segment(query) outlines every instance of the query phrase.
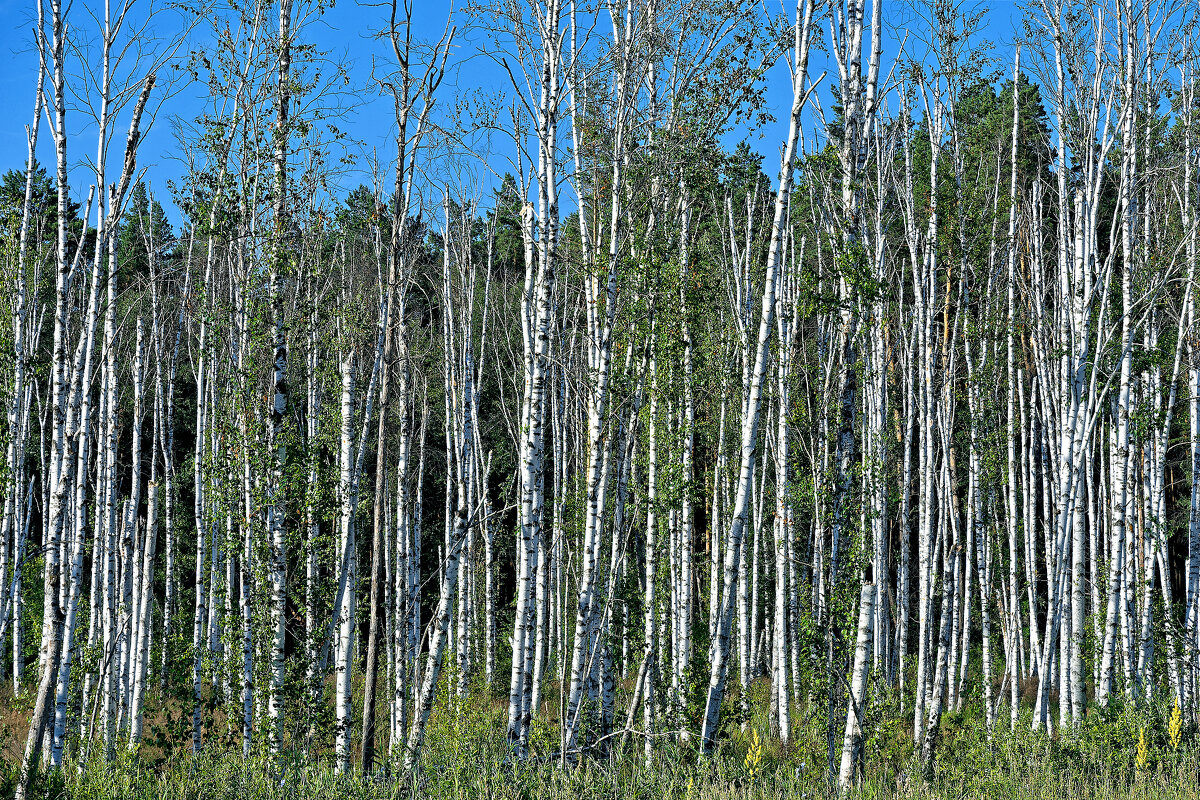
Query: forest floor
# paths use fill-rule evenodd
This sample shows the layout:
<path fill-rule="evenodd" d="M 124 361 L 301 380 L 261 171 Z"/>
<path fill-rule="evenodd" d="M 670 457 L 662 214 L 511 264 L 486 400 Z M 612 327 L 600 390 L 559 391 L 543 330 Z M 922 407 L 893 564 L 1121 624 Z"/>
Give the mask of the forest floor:
<path fill-rule="evenodd" d="M 40 778 L 34 797 L 123 800 L 382 800 L 394 798 L 510 800 L 753 800 L 835 797 L 828 782 L 825 716 L 821 702 L 794 711 L 792 738 L 786 745 L 768 733 L 766 684 L 754 687 L 748 720 L 737 720 L 738 699 L 732 700 L 718 752 L 711 758 L 700 758 L 694 740 L 682 742 L 667 734 L 656 738 L 651 764 L 644 762 L 644 740 L 634 734 L 621 745 L 618 736 L 606 757 L 589 757 L 565 769 L 554 756 L 558 734 L 553 722 L 535 723 L 530 759 L 514 762 L 504 738 L 505 706 L 498 698 L 439 703 L 430 720 L 420 768 L 412 777 L 381 770 L 372 775 L 337 776 L 329 752 L 304 756 L 299 750 L 285 755 L 281 772 L 260 755 L 244 761 L 235 741 L 217 734 L 220 718 L 214 718 L 207 751 L 193 757 L 189 747 L 162 748 L 162 736 L 178 737 L 187 721 L 179 708 L 161 709 L 148 728 L 155 730 L 137 755 L 123 750 L 109 763 L 97 755 L 82 763 L 74 761 L 58 775 Z M 885 698 L 876 698 L 866 725 L 865 756 L 854 790 L 842 796 L 869 798 L 984 798 L 1098 800 L 1109 798 L 1200 798 L 1200 736 L 1195 725 L 1181 724 L 1172 737 L 1171 708 L 1115 708 L 1103 713 L 1093 708 L 1079 728 L 1058 731 L 1051 737 L 1031 730 L 1031 710 L 1023 705 L 1014 731 L 1005 705 L 990 738 L 979 707 L 943 715 L 934 758 L 923 767 L 914 754 L 910 717 Z M 1 697 L 4 763 L 0 765 L 0 800 L 12 797 L 17 764 L 13 757 L 25 737 L 20 717 L 24 699 Z M 324 730 L 314 740 L 331 741 Z"/>

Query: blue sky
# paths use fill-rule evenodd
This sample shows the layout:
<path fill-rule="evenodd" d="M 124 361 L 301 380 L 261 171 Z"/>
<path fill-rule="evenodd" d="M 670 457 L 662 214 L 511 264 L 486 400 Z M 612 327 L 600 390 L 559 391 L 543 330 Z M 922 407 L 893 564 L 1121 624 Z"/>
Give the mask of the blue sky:
<path fill-rule="evenodd" d="M 359 141 L 349 149 L 357 161 L 336 178 L 341 191 L 370 181 L 369 162 L 374 152 L 385 165 L 391 155 L 394 125 L 390 100 L 382 96 L 370 81 L 373 59 L 389 59 L 390 49 L 371 34 L 386 25 L 387 7 L 350 0 L 342 0 L 308 22 L 300 37 L 327 52 L 329 59 L 346 64 L 351 84 L 329 102 L 341 107 L 337 126 Z M 25 131 L 33 111 L 34 87 L 38 61 L 31 37 L 36 6 L 30 1 L 0 0 L 0 55 L 6 62 L 0 73 L 0 106 L 6 110 L 0 125 L 0 170 L 21 168 L 26 154 Z M 144 167 L 147 183 L 175 219 L 166 183 L 184 173 L 170 118 L 193 118 L 203 106 L 203 88 L 179 82 L 170 96 L 162 100 L 154 125 L 139 149 L 139 166 Z M 454 16 L 461 28 L 439 96 L 439 111 L 449 123 L 458 98 L 472 92 L 497 93 L 511 90 L 507 77 L 494 61 L 480 54 L 488 41 L 484 31 L 462 30 L 466 21 L 456 2 Z M 776 121 L 757 130 L 734 130 L 724 137 L 729 147 L 745 138 L 764 158 L 764 171 L 774 174 L 792 92 L 785 66 L 776 66 L 768 75 L 766 102 Z M 977 8 L 984 12 L 982 35 L 994 43 L 998 70 L 1007 72 L 1008 47 L 1021 23 L 1015 2 L 980 3 Z M 95 155 L 95 133 L 82 109 L 68 111 L 73 192 L 82 196 L 91 178 L 85 161 Z M 465 168 L 443 179 L 473 173 L 474 193 L 485 192 L 495 183 L 491 173 L 510 171 L 513 147 L 493 136 L 487 153 L 464 159 Z M 905 29 L 914 16 L 909 3 L 884 0 L 885 75 L 907 32 L 911 51 L 922 31 Z M 414 40 L 435 42 L 442 33 L 452 5 L 444 0 L 416 0 L 414 7 Z M 74 0 L 69 17 L 76 31 L 97 31 L 94 15 L 102 11 L 101 0 Z M 836 77 L 836 68 L 816 53 L 810 70 L 814 76 L 828 70 L 822 89 L 822 105 L 829 109 L 828 91 Z M 156 18 L 151 27 L 163 40 L 172 37 L 180 24 L 180 18 L 167 12 Z M 113 165 L 120 160 L 128 118 L 122 115 L 109 158 Z M 192 32 L 182 51 L 204 48 L 210 40 L 208 30 L 201 26 Z M 52 162 L 53 152 L 44 120 L 38 156 L 45 163 Z M 130 24 L 139 24 L 149 3 L 137 0 Z M 488 169 L 478 167 L 479 159 L 488 161 Z"/>

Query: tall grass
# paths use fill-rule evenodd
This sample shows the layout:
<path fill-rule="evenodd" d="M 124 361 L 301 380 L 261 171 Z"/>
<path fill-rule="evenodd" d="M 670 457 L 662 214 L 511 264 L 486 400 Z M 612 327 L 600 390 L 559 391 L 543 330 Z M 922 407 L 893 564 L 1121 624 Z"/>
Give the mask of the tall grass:
<path fill-rule="evenodd" d="M 757 708 L 745 726 L 731 725 L 714 757 L 700 758 L 695 742 L 657 736 L 655 759 L 647 767 L 642 758 L 642 740 L 635 735 L 620 750 L 618 737 L 609 753 L 580 759 L 574 766 L 563 766 L 555 756 L 557 730 L 544 726 L 535 729 L 531 757 L 521 763 L 512 759 L 504 735 L 503 710 L 494 702 L 471 701 L 444 706 L 432 718 L 420 769 L 405 775 L 386 763 L 373 775 L 337 776 L 326 754 L 309 756 L 290 751 L 278 766 L 259 754 L 245 761 L 238 752 L 173 753 L 155 760 L 126 753 L 110 764 L 94 757 L 86 763 L 72 762 L 58 776 L 39 776 L 39 793 L 45 797 L 108 800 L 379 800 L 394 798 L 498 800 L 765 800 L 769 798 L 823 798 L 835 795 L 827 780 L 827 734 L 821 713 L 802 713 L 787 746 L 771 737 Z M 1171 736 L 1171 708 L 1093 710 L 1078 730 L 1057 731 L 1053 737 L 1031 731 L 1028 711 L 1011 731 L 1006 718 L 989 737 L 977 708 L 944 717 L 934 761 L 923 766 L 914 758 L 909 726 L 897 707 L 878 702 L 868 728 L 862 768 L 851 798 L 991 798 L 1077 800 L 1116 798 L 1200 798 L 1200 743 L 1195 726 L 1184 721 Z M 7 765 L 0 797 L 11 796 L 14 767 Z M 1138 758 L 1138 739 L 1144 733 L 1145 763 Z M 750 753 L 756 739 L 762 744 L 758 754 Z"/>

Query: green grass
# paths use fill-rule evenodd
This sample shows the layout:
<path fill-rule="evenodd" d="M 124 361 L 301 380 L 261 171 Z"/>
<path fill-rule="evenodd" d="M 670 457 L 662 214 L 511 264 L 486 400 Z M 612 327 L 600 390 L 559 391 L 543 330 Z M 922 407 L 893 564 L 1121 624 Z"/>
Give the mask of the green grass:
<path fill-rule="evenodd" d="M 659 738 L 651 765 L 644 764 L 641 738 L 631 737 L 624 751 L 563 768 L 552 757 L 558 730 L 543 724 L 535 725 L 531 759 L 514 762 L 504 738 L 504 711 L 497 702 L 475 701 L 438 708 L 431 719 L 420 769 L 410 776 L 383 769 L 371 776 L 336 776 L 327 753 L 307 757 L 289 752 L 279 772 L 261 754 L 244 761 L 239 752 L 173 753 L 156 759 L 123 754 L 113 763 L 72 763 L 59 776 L 40 776 L 35 797 L 128 800 L 382 800 L 386 798 L 554 800 L 765 800 L 769 798 L 818 798 L 832 796 L 827 781 L 823 715 L 799 708 L 791 742 L 785 745 L 766 734 L 764 706 L 757 696 L 746 730 L 734 723 L 725 731 L 718 751 L 711 759 L 698 756 L 694 741 L 681 743 L 670 737 Z M 1015 731 L 1010 731 L 1006 708 L 992 737 L 987 736 L 978 708 L 943 717 L 934 761 L 924 767 L 914 758 L 909 721 L 896 708 L 881 700 L 875 704 L 868 727 L 863 771 L 851 796 L 866 798 L 1068 798 L 1200 798 L 1200 742 L 1195 725 L 1185 723 L 1175 746 L 1168 735 L 1169 708 L 1116 708 L 1103 713 L 1093 710 L 1079 729 L 1060 732 L 1051 738 L 1031 731 L 1028 709 L 1023 712 Z M 8 764 L 0 782 L 0 798 L 11 796 L 15 768 Z M 747 761 L 754 730 L 763 744 L 759 763 Z M 1142 729 L 1146 739 L 1146 763 L 1138 764 L 1137 743 Z"/>

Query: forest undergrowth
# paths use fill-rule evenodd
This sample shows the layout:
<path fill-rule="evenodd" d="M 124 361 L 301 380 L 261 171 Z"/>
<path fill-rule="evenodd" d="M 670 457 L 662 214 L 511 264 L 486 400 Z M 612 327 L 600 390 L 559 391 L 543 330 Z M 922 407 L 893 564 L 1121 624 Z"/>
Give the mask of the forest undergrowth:
<path fill-rule="evenodd" d="M 214 729 L 210 747 L 195 756 L 189 750 L 163 749 L 173 725 L 187 724 L 186 718 L 160 703 L 140 752 L 119 751 L 110 762 L 101 752 L 74 756 L 62 773 L 36 776 L 33 797 L 111 800 L 380 800 L 399 798 L 507 800 L 696 800 L 780 798 L 1072 798 L 1200 798 L 1200 732 L 1168 707 L 1113 703 L 1107 710 L 1092 706 L 1079 729 L 1063 728 L 1050 737 L 1031 730 L 1031 708 L 1023 704 L 1014 727 L 1006 711 L 989 736 L 981 710 L 975 704 L 945 715 L 933 759 L 923 766 L 912 745 L 911 715 L 892 695 L 873 698 L 864 742 L 867 755 L 855 787 L 839 795 L 827 769 L 827 742 L 819 694 L 795 715 L 790 743 L 784 744 L 769 729 L 769 682 L 760 679 L 752 686 L 748 717 L 738 695 L 730 696 L 721 744 L 711 757 L 700 756 L 694 733 L 687 742 L 669 734 L 658 734 L 652 759 L 646 763 L 640 734 L 614 732 L 604 753 L 591 752 L 566 765 L 560 757 L 552 707 L 543 721 L 535 722 L 529 757 L 517 762 L 504 736 L 504 704 L 481 690 L 465 700 L 440 696 L 418 770 L 406 774 L 397 763 L 386 763 L 370 774 L 337 775 L 332 752 L 292 747 L 277 764 L 260 751 L 247 758 Z M 0 731 L 0 747 L 6 755 L 0 775 L 0 800 L 13 797 L 17 770 L 9 746 L 19 733 L 7 724 Z M 13 712 L 30 698 L 4 698 Z"/>

